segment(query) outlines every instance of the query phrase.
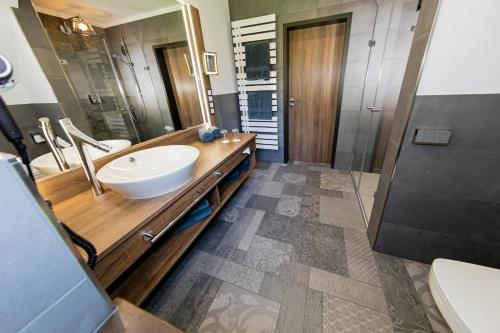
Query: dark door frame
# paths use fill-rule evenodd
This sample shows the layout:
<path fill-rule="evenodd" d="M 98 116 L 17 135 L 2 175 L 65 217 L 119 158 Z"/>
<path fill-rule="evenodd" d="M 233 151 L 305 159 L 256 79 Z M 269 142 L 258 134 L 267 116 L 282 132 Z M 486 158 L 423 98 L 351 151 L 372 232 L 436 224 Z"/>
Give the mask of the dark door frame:
<path fill-rule="evenodd" d="M 168 71 L 168 66 L 164 54 L 163 50 L 167 48 L 172 47 L 179 46 L 187 44 L 187 41 L 181 41 L 177 42 L 169 43 L 157 45 L 153 45 L 153 49 L 160 72 L 166 93 L 167 97 L 167 102 L 169 106 L 169 110 L 173 124 L 175 130 L 183 130 L 182 125 L 177 104 L 175 97 L 171 80 Z"/>
<path fill-rule="evenodd" d="M 293 29 L 310 27 L 327 24 L 341 23 L 346 22 L 346 33 L 344 43 L 344 47 L 341 66 L 341 73 L 339 83 L 339 89 L 337 99 L 337 108 L 334 132 L 332 140 L 332 146 L 331 167 L 334 168 L 336 149 L 337 145 L 342 99 L 344 79 L 346 66 L 352 17 L 352 12 L 331 16 L 290 23 L 283 25 L 283 52 L 284 56 L 283 69 L 283 89 L 284 93 L 283 100 L 284 130 L 284 162 L 287 163 L 289 159 L 289 154 L 288 150 L 289 142 L 289 111 L 288 107 L 289 91 L 289 69 L 288 65 L 289 61 L 288 36 L 288 32 Z"/>

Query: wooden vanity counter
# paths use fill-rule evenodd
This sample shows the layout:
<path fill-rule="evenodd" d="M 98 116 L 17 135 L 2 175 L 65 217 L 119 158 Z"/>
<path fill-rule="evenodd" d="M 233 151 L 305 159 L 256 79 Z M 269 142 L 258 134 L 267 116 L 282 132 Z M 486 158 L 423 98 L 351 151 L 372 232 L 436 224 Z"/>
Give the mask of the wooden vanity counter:
<path fill-rule="evenodd" d="M 179 134 L 159 140 L 155 140 L 154 144 L 144 144 L 140 149 L 169 144 L 185 144 L 198 148 L 200 152 L 192 179 L 180 189 L 156 198 L 137 200 L 126 199 L 116 192 L 108 188 L 103 195 L 95 197 L 87 184 L 88 189 L 67 198 L 55 197 L 53 187 L 62 185 L 57 182 L 74 176 L 61 174 L 39 182 L 40 191 L 54 202 L 53 208 L 57 218 L 93 244 L 97 251 L 98 258 L 94 272 L 106 289 L 120 277 L 119 286 L 113 285 L 112 296 L 119 296 L 139 305 L 154 287 L 181 256 L 222 206 L 248 176 L 249 171 L 242 175 L 239 180 L 228 186 L 221 187 L 221 180 L 245 158 L 250 157 L 250 170 L 255 166 L 255 134 L 240 134 L 241 141 L 237 143 L 222 144 L 219 140 L 206 144 L 198 141 L 195 128 Z M 173 236 L 162 245 L 152 244 L 144 236 L 145 232 L 159 233 L 168 224 L 200 200 L 203 195 L 207 196 L 213 211 L 211 216 L 189 228 Z M 139 267 L 129 273 L 131 265 L 138 266 L 137 261 L 145 261 L 143 270 Z M 110 160 L 117 157 L 116 153 L 112 158 L 96 162 L 96 168 L 101 167 Z M 143 254 L 153 251 L 145 260 Z M 83 189 L 85 184 L 73 183 Z M 125 270 L 130 277 L 122 278 Z M 127 150 L 119 155 L 127 154 L 131 150 Z"/>

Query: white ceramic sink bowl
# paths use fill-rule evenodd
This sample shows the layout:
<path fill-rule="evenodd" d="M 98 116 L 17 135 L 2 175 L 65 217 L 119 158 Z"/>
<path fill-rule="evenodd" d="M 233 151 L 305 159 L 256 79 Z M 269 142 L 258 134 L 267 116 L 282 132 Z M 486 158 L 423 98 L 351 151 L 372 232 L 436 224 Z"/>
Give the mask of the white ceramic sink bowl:
<path fill-rule="evenodd" d="M 36 158 L 31 162 L 31 166 L 36 168 L 46 175 L 51 175 L 59 173 L 60 171 L 52 154 L 53 153 L 47 153 Z M 89 146 L 89 152 L 92 160 L 95 160 L 109 154 L 115 153 L 125 149 L 131 146 L 131 142 L 128 140 L 105 140 L 100 142 L 111 146 L 112 150 L 108 153 L 95 148 Z M 78 155 L 76 151 L 72 146 L 67 148 L 63 148 L 62 151 L 70 167 L 70 168 L 77 167 L 81 165 Z"/>
<path fill-rule="evenodd" d="M 151 148 L 131 153 L 116 159 L 107 164 L 98 171 L 97 176 L 98 180 L 107 185 L 127 198 L 132 199 L 144 199 L 159 196 L 175 190 L 184 185 L 192 176 L 195 164 L 199 154 L 199 149 L 185 145 L 170 145 Z"/>

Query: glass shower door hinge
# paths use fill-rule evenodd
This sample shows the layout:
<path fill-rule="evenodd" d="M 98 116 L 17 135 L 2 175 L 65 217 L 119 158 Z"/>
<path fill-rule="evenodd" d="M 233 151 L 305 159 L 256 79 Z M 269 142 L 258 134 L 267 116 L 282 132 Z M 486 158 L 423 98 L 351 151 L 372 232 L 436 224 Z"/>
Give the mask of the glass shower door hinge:
<path fill-rule="evenodd" d="M 375 46 L 376 42 L 375 40 L 369 40 L 368 42 L 368 46 L 371 47 Z"/>

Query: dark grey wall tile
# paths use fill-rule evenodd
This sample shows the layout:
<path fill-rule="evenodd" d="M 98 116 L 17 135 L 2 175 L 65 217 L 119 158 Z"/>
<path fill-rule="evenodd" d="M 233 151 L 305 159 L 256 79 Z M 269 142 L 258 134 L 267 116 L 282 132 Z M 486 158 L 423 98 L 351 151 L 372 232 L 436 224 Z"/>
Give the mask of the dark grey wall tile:
<path fill-rule="evenodd" d="M 461 163 L 456 165 L 458 177 L 456 180 L 457 187 L 456 194 L 458 196 L 476 199 L 498 203 L 500 203 L 500 175 L 498 167 L 500 164 L 500 153 L 493 153 L 487 152 L 473 151 L 464 154 Z"/>
<path fill-rule="evenodd" d="M 500 152 L 500 145 L 496 144 L 500 141 L 500 133 L 498 129 L 500 126 L 500 114 L 498 111 L 498 105 L 500 105 L 500 94 L 488 94 L 486 95 L 456 95 L 434 96 L 418 96 L 415 98 L 414 111 L 412 112 L 411 121 L 408 127 L 407 138 L 411 137 L 415 129 L 420 127 L 441 128 L 447 128 L 454 131 L 451 142 L 446 149 L 465 150 L 475 150 L 495 152 Z"/>
<path fill-rule="evenodd" d="M 496 249 L 494 245 L 488 243 L 472 241 L 466 239 L 420 229 L 395 225 L 391 223 L 383 222 L 381 226 L 376 244 L 374 250 L 381 252 L 430 264 L 436 258 L 444 258 L 472 262 L 483 265 L 487 265 L 495 253 Z"/>
<path fill-rule="evenodd" d="M 461 227 L 463 236 L 473 240 L 493 243 L 499 245 L 500 243 L 500 204 L 496 203 L 474 200 L 468 200 L 464 209 L 464 225 Z"/>
<path fill-rule="evenodd" d="M 500 95 L 470 95 L 416 96 L 407 130 L 396 166 L 395 173 L 383 215 L 381 226 L 375 246 L 380 250 L 418 260 L 424 258 L 429 262 L 434 257 L 447 257 L 486 265 L 492 254 L 492 247 L 500 246 L 500 175 L 497 170 L 500 163 L 500 154 L 496 143 L 500 141 L 500 114 L 496 111 L 500 102 Z M 425 146 L 412 144 L 412 137 L 416 128 L 448 128 L 454 131 L 450 144 L 446 146 Z M 406 235 L 402 237 L 393 230 L 397 230 Z M 406 238 L 410 240 L 405 247 L 404 242 Z M 419 252 L 425 253 L 424 257 Z"/>
<path fill-rule="evenodd" d="M 448 196 L 425 193 L 420 193 L 392 188 L 389 193 L 385 210 L 384 221 L 403 226 L 407 226 L 437 232 L 446 233 L 457 236 L 463 236 L 462 230 L 466 227 L 464 219 L 467 201 L 463 199 L 456 198 L 452 196 Z"/>
<path fill-rule="evenodd" d="M 458 187 L 457 178 L 459 174 L 458 166 L 463 162 L 463 153 L 451 150 L 438 146 L 416 146 L 406 141 L 403 146 L 397 162 L 397 167 L 393 182 L 393 186 L 404 190 L 418 192 L 444 194 L 455 193 Z"/>
<path fill-rule="evenodd" d="M 500 268 L 500 247 L 498 247 L 488 263 L 488 266 L 498 268 Z"/>

